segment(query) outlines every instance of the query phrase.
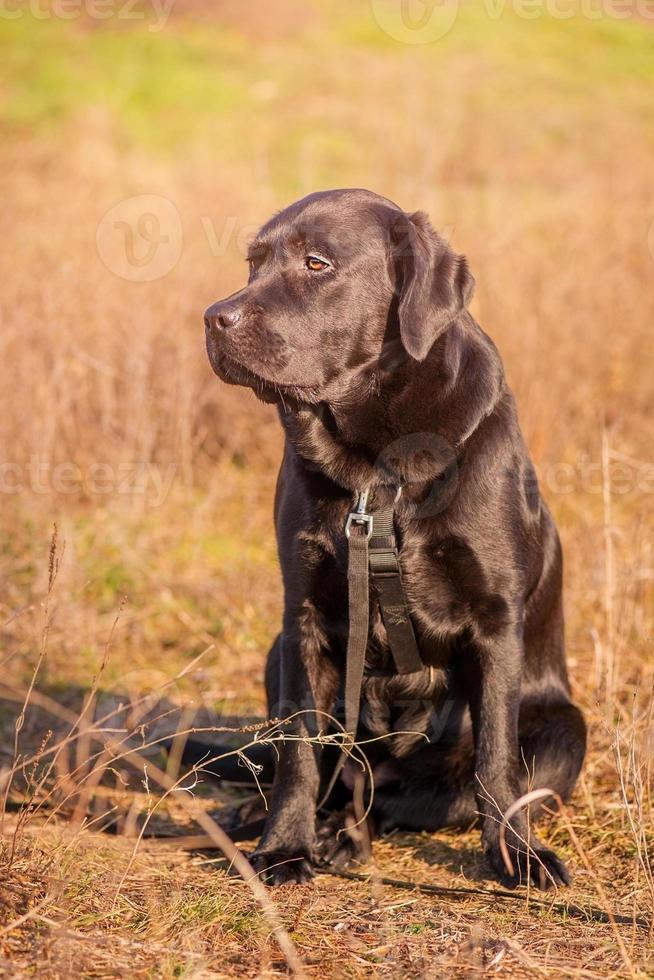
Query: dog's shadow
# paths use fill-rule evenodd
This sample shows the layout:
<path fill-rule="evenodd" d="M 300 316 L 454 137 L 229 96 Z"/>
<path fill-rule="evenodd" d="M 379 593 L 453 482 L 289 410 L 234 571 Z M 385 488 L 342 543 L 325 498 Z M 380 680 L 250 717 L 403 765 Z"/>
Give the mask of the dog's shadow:
<path fill-rule="evenodd" d="M 21 696 L 0 693 L 0 768 L 13 769 L 9 809 L 19 808 L 31 799 L 37 785 L 39 797 L 47 797 L 49 805 L 62 796 L 74 801 L 81 794 L 110 810 L 113 802 L 107 791 L 111 786 L 119 797 L 165 789 L 166 784 L 159 785 L 152 774 L 158 769 L 177 780 L 191 769 L 178 758 L 170 768 L 170 747 L 180 731 L 207 728 L 208 757 L 211 740 L 218 737 L 226 750 L 235 752 L 240 744 L 251 739 L 253 734 L 241 731 L 243 726 L 261 720 L 234 716 L 230 711 L 198 705 L 191 707 L 174 702 L 157 693 L 143 695 L 123 690 L 119 684 L 113 689 L 97 688 L 91 697 L 87 687 L 46 685 L 35 691 L 23 716 L 18 755 L 14 750 L 14 731 L 22 705 Z M 222 786 L 205 773 L 200 761 L 183 785 L 193 785 L 194 793 L 224 805 L 240 797 L 232 787 Z M 87 780 L 94 789 L 85 791 Z M 257 788 L 253 780 L 251 792 Z"/>
<path fill-rule="evenodd" d="M 140 709 L 136 717 L 129 698 L 119 692 L 98 690 L 92 714 L 96 719 L 114 710 L 111 721 L 113 739 L 122 740 L 136 719 L 138 724 L 133 736 L 125 739 L 121 748 L 136 751 L 142 759 L 157 762 L 162 768 L 166 766 L 168 741 L 180 729 L 190 724 L 194 726 L 215 725 L 221 729 L 220 740 L 230 742 L 228 729 L 232 728 L 231 741 L 236 745 L 249 737 L 236 733 L 243 720 L 227 713 L 219 714 L 200 708 L 190 717 L 183 708 L 162 697 Z M 410 849 L 413 862 L 429 868 L 442 868 L 446 873 L 477 882 L 495 880 L 482 854 L 477 831 L 444 830 L 436 834 L 395 832 L 377 842 L 380 847 L 379 855 L 382 865 L 384 844 L 403 850 Z M 227 785 L 200 770 L 201 785 L 196 789 L 210 804 L 212 816 L 221 824 L 234 822 L 244 802 L 260 800 L 255 782 L 241 786 Z M 59 698 L 61 691 L 51 690 L 46 704 L 33 704 L 28 711 L 23 733 L 23 751 L 29 746 L 33 751 L 42 743 L 44 732 L 50 732 L 54 742 L 69 729 L 70 719 L 53 716 L 46 706 Z M 143 792 L 143 772 L 121 766 L 121 791 Z M 74 714 L 80 711 L 88 692 L 82 688 L 70 689 L 66 689 L 66 709 Z M 0 755 L 10 757 L 9 722 L 16 709 L 15 705 L 5 704 L 5 750 Z M 25 789 L 23 775 L 19 770 L 14 783 L 19 799 Z M 111 834 L 121 831 L 111 822 L 105 829 Z M 87 750 L 92 754 L 101 746 L 95 744 Z M 109 810 L 111 801 L 108 797 L 103 804 Z M 208 743 L 215 736 L 207 732 Z M 187 766 L 181 766 L 177 772 L 183 773 Z"/>

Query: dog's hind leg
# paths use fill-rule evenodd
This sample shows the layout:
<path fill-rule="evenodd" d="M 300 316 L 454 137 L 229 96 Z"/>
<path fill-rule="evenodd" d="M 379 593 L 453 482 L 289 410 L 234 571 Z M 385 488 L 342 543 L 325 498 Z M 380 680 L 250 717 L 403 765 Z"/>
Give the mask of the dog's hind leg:
<path fill-rule="evenodd" d="M 476 796 L 479 791 L 475 774 L 474 751 L 471 731 L 467 729 L 455 745 L 426 745 L 395 764 L 397 775 L 395 780 L 384 784 L 374 794 L 372 811 L 378 831 L 382 833 L 395 829 L 434 831 L 447 826 L 465 827 L 477 822 L 479 816 Z M 549 704 L 545 698 L 522 703 L 519 716 L 520 792 L 525 793 L 531 789 L 546 788 L 553 790 L 564 800 L 569 797 L 582 765 L 586 743 L 586 725 L 578 708 L 568 701 L 559 699 Z M 531 812 L 535 816 L 548 800 L 532 805 Z"/>
<path fill-rule="evenodd" d="M 582 712 L 571 702 L 557 700 L 551 703 L 538 699 L 526 701 L 521 705 L 519 721 L 519 747 L 523 764 L 521 776 L 521 789 L 524 794 L 531 789 L 546 788 L 552 789 L 565 801 L 571 794 L 583 763 L 586 749 L 586 726 Z M 533 804 L 532 813 L 538 813 L 543 804 Z"/>

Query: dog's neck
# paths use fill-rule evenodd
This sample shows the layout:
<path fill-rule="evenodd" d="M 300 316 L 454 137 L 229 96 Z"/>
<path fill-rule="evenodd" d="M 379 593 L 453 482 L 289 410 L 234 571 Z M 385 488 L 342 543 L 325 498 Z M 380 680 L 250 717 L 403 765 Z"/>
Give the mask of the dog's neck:
<path fill-rule="evenodd" d="M 437 341 L 426 359 L 419 363 L 403 355 L 391 370 L 378 364 L 365 368 L 352 378 L 342 397 L 312 406 L 300 406 L 296 411 L 279 410 L 286 434 L 303 466 L 321 473 L 340 486 L 354 492 L 363 488 L 392 484 L 424 484 L 440 477 L 461 455 L 467 442 L 482 420 L 492 412 L 505 387 L 501 361 L 493 344 L 467 314 L 451 326 Z"/>

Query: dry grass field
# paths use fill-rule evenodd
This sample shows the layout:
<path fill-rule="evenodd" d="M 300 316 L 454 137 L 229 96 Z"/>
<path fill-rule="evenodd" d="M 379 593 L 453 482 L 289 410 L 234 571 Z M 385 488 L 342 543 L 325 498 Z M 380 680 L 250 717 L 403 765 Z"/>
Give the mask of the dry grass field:
<path fill-rule="evenodd" d="M 654 975 L 651 917 L 654 911 L 653 710 L 654 551 L 653 362 L 654 280 L 654 21 L 644 5 L 626 19 L 608 4 L 586 5 L 570 20 L 553 5 L 469 3 L 439 5 L 451 28 L 430 43 L 412 44 L 412 27 L 398 32 L 393 3 L 176 0 L 163 22 L 162 7 L 113 3 L 103 20 L 89 1 L 65 19 L 59 7 L 6 5 L 0 13 L 0 159 L 4 178 L 0 222 L 0 665 L 0 976 L 44 978 L 263 977 L 291 969 L 310 977 L 645 977 Z M 228 724 L 229 715 L 265 715 L 261 669 L 281 611 L 271 516 L 272 494 L 280 444 L 274 412 L 246 392 L 222 386 L 210 371 L 203 348 L 202 311 L 244 281 L 244 241 L 271 212 L 314 188 L 368 186 L 410 209 L 423 208 L 469 259 L 478 284 L 472 310 L 503 354 L 543 489 L 561 529 L 565 554 L 568 649 L 573 686 L 590 724 L 589 758 L 572 802 L 543 828 L 574 871 L 574 886 L 536 906 L 526 891 L 498 899 L 475 834 L 395 835 L 377 844 L 362 881 L 319 875 L 314 886 L 258 894 L 225 868 L 219 853 L 136 836 L 145 819 L 162 834 L 216 834 L 212 818 L 235 794 L 201 779 L 181 782 L 155 740 L 171 728 Z M 383 877 L 485 892 L 450 896 L 391 887 Z M 564 901 L 605 910 L 605 923 L 549 906 Z"/>

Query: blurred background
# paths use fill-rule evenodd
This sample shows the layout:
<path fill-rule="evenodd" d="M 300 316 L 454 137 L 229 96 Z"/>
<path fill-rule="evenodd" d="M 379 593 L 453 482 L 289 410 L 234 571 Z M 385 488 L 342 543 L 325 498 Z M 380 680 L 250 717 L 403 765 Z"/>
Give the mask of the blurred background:
<path fill-rule="evenodd" d="M 205 355 L 202 316 L 205 306 L 244 284 L 246 242 L 271 213 L 312 190 L 343 186 L 367 186 L 410 210 L 421 209 L 468 259 L 478 284 L 471 311 L 500 348 L 545 495 L 561 528 L 566 562 L 568 643 L 575 696 L 593 720 L 592 749 L 581 797 L 589 827 L 605 790 L 610 804 L 618 782 L 609 772 L 616 723 L 634 726 L 648 752 L 652 736 L 646 713 L 652 677 L 654 462 L 652 455 L 654 210 L 652 193 L 654 9 L 642 3 L 406 2 L 183 0 L 6 0 L 0 13 L 0 158 L 2 170 L 0 317 L 0 606 L 3 670 L 0 720 L 12 744 L 15 715 L 42 646 L 53 524 L 60 570 L 48 601 L 47 646 L 37 685 L 64 704 L 78 702 L 110 648 L 101 683 L 109 689 L 144 692 L 207 652 L 175 686 L 175 696 L 223 710 L 263 713 L 262 665 L 279 620 L 281 602 L 270 509 L 281 442 L 274 410 L 213 377 Z"/>

